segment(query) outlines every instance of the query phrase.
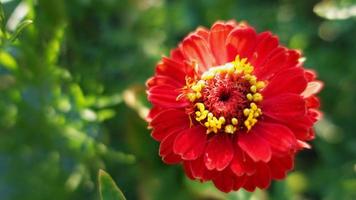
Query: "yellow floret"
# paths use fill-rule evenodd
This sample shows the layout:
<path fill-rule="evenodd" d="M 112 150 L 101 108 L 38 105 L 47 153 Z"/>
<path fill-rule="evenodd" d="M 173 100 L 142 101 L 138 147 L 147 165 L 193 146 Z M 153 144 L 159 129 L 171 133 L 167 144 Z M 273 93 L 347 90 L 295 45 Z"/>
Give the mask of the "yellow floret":
<path fill-rule="evenodd" d="M 232 126 L 234 125 L 228 124 L 230 125 L 226 125 L 225 128 L 225 132 L 228 133 L 232 134 L 236 131 L 236 127 Z"/>
<path fill-rule="evenodd" d="M 257 80 L 256 76 L 252 75 L 251 76 L 250 80 L 249 78 L 249 82 L 251 85 L 255 85 Z"/>
<path fill-rule="evenodd" d="M 243 110 L 244 115 L 247 116 L 249 115 L 250 111 L 250 109 L 246 108 Z"/>
<path fill-rule="evenodd" d="M 255 93 L 253 96 L 253 101 L 258 102 L 262 101 L 263 100 L 263 96 L 259 93 Z"/>
<path fill-rule="evenodd" d="M 259 90 L 264 88 L 265 87 L 265 83 L 262 81 L 258 81 L 256 84 L 257 89 L 259 89 Z"/>
<path fill-rule="evenodd" d="M 232 118 L 231 121 L 231 122 L 233 125 L 237 125 L 238 124 L 238 120 L 236 118 Z"/>
<path fill-rule="evenodd" d="M 255 103 L 250 103 L 250 106 L 252 110 L 257 110 L 258 107 L 257 106 Z"/>
<path fill-rule="evenodd" d="M 249 101 L 252 101 L 253 99 L 253 95 L 250 93 L 249 92 L 246 96 Z"/>
<path fill-rule="evenodd" d="M 253 84 L 250 88 L 250 90 L 252 93 L 256 93 L 257 91 L 257 87 L 254 85 Z"/>
<path fill-rule="evenodd" d="M 203 74 L 201 77 L 201 79 L 205 80 L 209 80 L 213 78 L 214 78 L 215 75 L 216 74 L 210 71 L 208 71 L 204 73 Z"/>

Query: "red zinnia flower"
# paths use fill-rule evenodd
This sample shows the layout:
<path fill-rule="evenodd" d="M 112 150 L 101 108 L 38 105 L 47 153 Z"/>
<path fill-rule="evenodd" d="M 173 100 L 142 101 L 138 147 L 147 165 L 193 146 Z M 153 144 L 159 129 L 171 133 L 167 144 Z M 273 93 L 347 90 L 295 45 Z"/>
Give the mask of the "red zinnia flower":
<path fill-rule="evenodd" d="M 291 50 L 279 44 L 278 38 L 269 32 L 256 33 L 255 29 L 246 24 L 230 21 L 228 22 L 217 22 L 208 30 L 204 28 L 199 28 L 184 39 L 176 49 L 172 50 L 170 57 L 163 57 L 156 67 L 155 75 L 147 81 L 148 99 L 154 105 L 147 118 L 152 129 L 152 137 L 161 143 L 159 153 L 165 163 L 172 164 L 182 163 L 186 174 L 189 178 L 204 181 L 211 180 L 219 190 L 227 192 L 241 188 L 252 191 L 257 187 L 263 189 L 268 187 L 272 179 L 283 179 L 288 171 L 292 169 L 295 153 L 310 146 L 305 142 L 314 138 L 313 125 L 321 116 L 318 110 L 319 100 L 315 95 L 323 86 L 322 82 L 316 80 L 315 72 L 304 69 L 300 52 L 295 50 Z"/>

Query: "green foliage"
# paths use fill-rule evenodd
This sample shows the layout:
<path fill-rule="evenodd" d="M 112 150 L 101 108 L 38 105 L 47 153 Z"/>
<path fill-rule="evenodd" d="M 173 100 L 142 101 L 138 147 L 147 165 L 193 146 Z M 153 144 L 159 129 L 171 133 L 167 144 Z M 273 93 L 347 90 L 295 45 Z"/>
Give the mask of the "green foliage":
<path fill-rule="evenodd" d="M 9 40 L 10 42 L 14 42 L 14 40 L 16 40 L 18 36 L 24 28 L 25 28 L 29 25 L 33 23 L 33 21 L 31 20 L 25 20 L 21 22 L 20 22 L 16 28 L 14 32 L 11 36 Z"/>
<path fill-rule="evenodd" d="M 99 170 L 98 177 L 99 186 L 100 196 L 101 200 L 126 200 L 123 194 L 112 179 L 109 174 L 102 170 Z"/>
<path fill-rule="evenodd" d="M 355 1 L 351 0 L 306 1 L 272 0 L 261 1 L 211 0 L 197 1 L 185 0 L 29 0 L 2 0 L 3 6 L 0 14 L 0 197 L 5 200 L 20 199 L 24 200 L 37 199 L 98 199 L 97 171 L 102 168 L 109 172 L 125 193 L 127 199 L 293 199 L 356 199 L 356 141 L 354 120 L 356 116 L 356 63 L 354 57 L 356 50 Z M 145 80 L 154 73 L 155 63 L 181 40 L 187 34 L 199 26 L 209 26 L 215 21 L 229 19 L 246 20 L 259 31 L 270 30 L 277 34 L 286 46 L 303 50 L 306 59 L 306 66 L 318 71 L 320 79 L 325 82 L 325 88 L 321 94 L 324 119 L 316 125 L 317 138 L 312 143 L 313 149 L 300 153 L 297 158 L 294 171 L 283 181 L 273 183 L 269 190 L 250 193 L 242 190 L 227 195 L 217 191 L 211 183 L 203 184 L 187 180 L 180 166 L 168 166 L 162 163 L 158 155 L 158 144 L 150 136 L 143 119 L 149 106 L 145 96 Z"/>

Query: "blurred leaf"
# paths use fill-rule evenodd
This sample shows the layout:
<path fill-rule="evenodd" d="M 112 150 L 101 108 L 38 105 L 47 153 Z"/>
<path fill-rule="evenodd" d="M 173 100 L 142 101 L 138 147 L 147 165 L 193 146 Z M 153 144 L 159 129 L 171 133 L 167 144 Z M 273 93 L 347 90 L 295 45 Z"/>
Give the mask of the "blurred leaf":
<path fill-rule="evenodd" d="M 144 88 L 141 86 L 134 86 L 127 89 L 123 92 L 123 99 L 127 106 L 128 106 L 137 112 L 138 115 L 143 119 L 145 119 L 148 113 L 148 108 L 145 104 L 144 106 L 144 101 L 140 98 L 140 94 L 142 96 L 144 96 Z"/>
<path fill-rule="evenodd" d="M 303 173 L 299 172 L 294 172 L 290 174 L 289 175 L 286 180 L 287 187 L 294 193 L 298 194 L 302 194 L 308 187 L 308 180 Z"/>
<path fill-rule="evenodd" d="M 114 110 L 110 109 L 104 109 L 97 112 L 98 121 L 102 122 L 103 121 L 110 119 L 114 117 L 116 113 Z"/>
<path fill-rule="evenodd" d="M 101 200 L 126 200 L 126 199 L 121 191 L 117 186 L 110 176 L 109 174 L 102 170 L 99 170 L 98 178 L 99 182 L 99 184 L 100 196 Z"/>
<path fill-rule="evenodd" d="M 208 182 L 202 183 L 198 181 L 192 181 L 191 179 L 185 178 L 184 180 L 186 185 L 188 189 L 195 193 L 197 195 L 203 198 L 223 199 L 226 199 L 226 194 L 220 191 L 216 188 L 212 182 Z M 243 200 L 245 200 L 244 197 Z"/>
<path fill-rule="evenodd" d="M 98 96 L 94 105 L 97 108 L 104 108 L 110 106 L 114 106 L 122 102 L 122 95 L 120 94 L 113 94 L 115 95 L 107 96 Z"/>
<path fill-rule="evenodd" d="M 331 20 L 343 20 L 348 19 L 354 17 L 356 17 L 356 3 L 350 3 L 345 5 L 341 4 L 341 1 L 323 1 L 315 5 L 313 11 L 318 15 L 321 17 Z"/>
<path fill-rule="evenodd" d="M 11 56 L 12 55 L 4 51 L 0 51 L 0 64 L 2 65 L 9 70 L 16 70 L 17 68 L 17 63 L 15 59 Z"/>
<path fill-rule="evenodd" d="M 97 115 L 93 110 L 89 109 L 85 109 L 81 111 L 80 114 L 82 118 L 83 119 L 87 121 L 91 121 L 90 122 L 98 120 L 97 119 Z"/>
<path fill-rule="evenodd" d="M 18 25 L 15 30 L 13 34 L 11 36 L 9 40 L 11 42 L 15 41 L 20 33 L 28 26 L 32 24 L 34 22 L 31 20 L 25 20 L 23 21 L 19 24 Z"/>
<path fill-rule="evenodd" d="M 3 8 L 3 5 L 1 1 L 0 4 L 0 23 L 2 27 L 4 23 L 5 25 L 5 16 Z"/>

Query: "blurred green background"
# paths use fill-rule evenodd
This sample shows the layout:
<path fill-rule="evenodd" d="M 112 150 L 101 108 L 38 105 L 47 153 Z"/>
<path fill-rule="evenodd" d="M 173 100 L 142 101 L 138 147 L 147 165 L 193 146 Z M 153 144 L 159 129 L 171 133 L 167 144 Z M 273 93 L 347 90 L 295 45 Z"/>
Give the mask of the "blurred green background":
<path fill-rule="evenodd" d="M 288 0 L 243 1 L 229 0 L 37 0 L 2 0 L 5 16 L 1 23 L 0 72 L 0 200 L 79 199 L 99 199 L 97 179 L 97 173 L 100 168 L 109 172 L 128 199 L 154 200 L 159 199 L 308 199 L 313 200 L 356 199 L 356 0 L 302 0 L 298 1 Z M 225 20 L 234 19 L 247 21 L 259 31 L 270 30 L 279 35 L 281 42 L 291 48 L 303 49 L 307 66 L 318 71 L 320 79 L 326 83 L 321 95 L 324 119 L 316 125 L 317 137 L 312 143 L 313 149 L 298 153 L 295 170 L 283 181 L 273 182 L 269 190 L 248 193 L 243 190 L 226 195 L 217 191 L 211 184 L 202 184 L 187 180 L 180 166 L 168 166 L 162 163 L 158 155 L 158 143 L 151 138 L 143 119 L 149 106 L 145 97 L 145 80 L 154 73 L 155 63 L 181 40 L 186 35 L 200 25 L 209 27 L 218 19 Z M 13 43 L 9 38 L 15 33 L 19 23 L 26 19 L 33 19 L 33 24 L 26 26 Z"/>

